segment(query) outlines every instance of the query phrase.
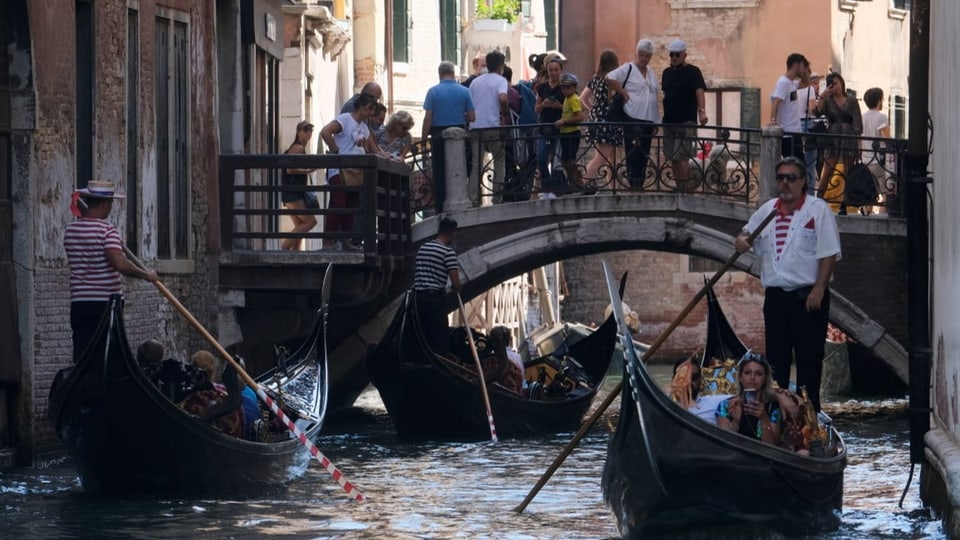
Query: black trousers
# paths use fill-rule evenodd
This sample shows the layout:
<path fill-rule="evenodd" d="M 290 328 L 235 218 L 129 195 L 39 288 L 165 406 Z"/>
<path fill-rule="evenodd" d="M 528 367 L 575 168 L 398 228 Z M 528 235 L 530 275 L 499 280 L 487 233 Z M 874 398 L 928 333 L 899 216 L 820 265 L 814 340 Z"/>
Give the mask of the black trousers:
<path fill-rule="evenodd" d="M 70 315 L 73 343 L 73 359 L 76 363 L 94 336 L 103 316 L 107 310 L 109 305 L 108 301 L 79 301 L 71 303 Z"/>
<path fill-rule="evenodd" d="M 631 188 L 642 189 L 645 180 L 654 127 L 651 122 L 628 118 L 627 122 L 640 122 L 636 124 L 623 126 L 623 146 L 625 150 L 625 159 Z"/>
<path fill-rule="evenodd" d="M 424 337 L 432 350 L 437 354 L 446 355 L 450 348 L 449 329 L 447 321 L 447 311 L 443 291 L 415 290 L 415 298 L 416 312 Z"/>
<path fill-rule="evenodd" d="M 820 412 L 820 385 L 830 301 L 829 289 L 825 292 L 821 309 L 809 313 L 805 306 L 810 287 L 789 291 L 779 288 L 770 287 L 765 289 L 765 295 L 763 309 L 766 339 L 766 353 L 773 370 L 774 378 L 781 388 L 788 388 L 792 360 L 796 358 L 797 388 L 805 387 L 816 410 Z"/>

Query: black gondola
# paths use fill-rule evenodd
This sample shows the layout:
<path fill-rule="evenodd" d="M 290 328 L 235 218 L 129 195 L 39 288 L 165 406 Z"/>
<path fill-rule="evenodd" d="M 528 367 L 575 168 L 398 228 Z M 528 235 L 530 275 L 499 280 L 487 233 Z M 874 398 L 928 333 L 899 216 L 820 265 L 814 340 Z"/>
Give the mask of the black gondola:
<path fill-rule="evenodd" d="M 838 452 L 832 457 L 809 457 L 719 428 L 700 419 L 673 402 L 651 377 L 637 356 L 629 339 L 620 338 L 627 352 L 625 383 L 618 426 L 610 443 L 602 481 L 604 497 L 614 514 L 624 538 L 636 538 L 653 534 L 675 535 L 690 528 L 699 529 L 731 524 L 748 528 L 759 526 L 792 534 L 806 534 L 834 530 L 839 526 L 843 492 L 843 475 L 846 464 L 846 447 L 835 430 L 832 434 Z M 605 264 L 608 284 L 613 298 L 613 286 Z M 708 326 L 717 325 L 716 310 Z M 614 301 L 616 315 L 622 322 L 622 314 Z M 620 325 L 627 337 L 625 325 Z"/>
<path fill-rule="evenodd" d="M 286 483 L 306 471 L 310 457 L 305 447 L 286 430 L 272 429 L 265 443 L 232 437 L 187 414 L 154 386 L 141 370 L 126 338 L 119 295 L 113 297 L 96 335 L 78 363 L 57 373 L 50 393 L 49 408 L 54 427 L 78 471 L 84 489 L 89 492 L 125 493 L 130 492 L 173 492 L 180 493 L 249 492 Z M 325 331 L 329 282 L 325 277 L 323 301 L 315 327 L 301 347 L 286 358 L 281 367 L 270 370 L 256 379 L 264 391 L 277 401 L 311 440 L 321 430 L 327 402 L 327 375 Z"/>
<path fill-rule="evenodd" d="M 405 438 L 437 440 L 478 440 L 489 437 L 489 427 L 479 382 L 469 348 L 458 355 L 444 356 L 434 354 L 424 340 L 415 311 L 412 293 L 408 291 L 383 338 L 368 359 L 368 369 L 400 437 Z M 524 362 L 525 378 L 533 381 L 523 393 L 504 386 L 498 379 L 503 370 L 485 365 L 483 369 L 498 436 L 514 437 L 574 430 L 578 428 L 608 370 L 616 342 L 616 323 L 611 316 L 590 335 L 567 347 L 562 356 L 559 352 Z M 451 334 L 465 336 L 465 329 L 457 328 Z"/>

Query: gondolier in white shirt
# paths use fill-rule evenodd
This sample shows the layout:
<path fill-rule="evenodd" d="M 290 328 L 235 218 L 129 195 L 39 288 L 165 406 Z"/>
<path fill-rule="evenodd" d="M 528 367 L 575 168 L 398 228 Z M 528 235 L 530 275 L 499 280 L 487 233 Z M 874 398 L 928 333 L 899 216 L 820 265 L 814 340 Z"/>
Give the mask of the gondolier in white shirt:
<path fill-rule="evenodd" d="M 458 271 L 457 254 L 450 245 L 458 225 L 455 220 L 445 217 L 440 220 L 436 238 L 424 244 L 417 252 L 415 263 L 414 286 L 415 305 L 424 335 L 434 353 L 445 355 L 449 350 L 449 331 L 447 321 L 447 311 L 444 297 L 448 279 L 455 291 L 459 292 L 461 287 Z"/>
<path fill-rule="evenodd" d="M 123 284 L 120 273 L 154 282 L 159 279 L 156 271 L 140 269 L 125 257 L 120 236 L 115 226 L 107 221 L 115 196 L 112 184 L 104 182 L 90 181 L 86 187 L 77 190 L 74 195 L 72 210 L 79 218 L 67 226 L 64 237 L 64 246 L 70 270 L 71 311 L 70 316 L 73 339 L 73 362 L 77 362 L 96 331 L 100 321 L 108 306 L 109 297 L 113 294 L 123 294 Z"/>
<path fill-rule="evenodd" d="M 779 196 L 761 206 L 751 217 L 741 233 L 735 238 L 735 247 L 740 254 L 752 248 L 760 261 L 760 279 L 765 291 L 763 311 L 764 316 L 766 353 L 774 370 L 774 377 L 780 388 L 788 388 L 792 356 L 797 360 L 797 388 L 805 387 L 816 411 L 820 412 L 820 383 L 830 302 L 829 283 L 836 263 L 841 257 L 840 239 L 835 216 L 824 200 L 805 195 L 805 164 L 797 158 L 787 156 L 776 165 L 776 179 Z M 751 245 L 748 237 L 773 210 L 777 210 L 774 226 L 765 228 Z"/>

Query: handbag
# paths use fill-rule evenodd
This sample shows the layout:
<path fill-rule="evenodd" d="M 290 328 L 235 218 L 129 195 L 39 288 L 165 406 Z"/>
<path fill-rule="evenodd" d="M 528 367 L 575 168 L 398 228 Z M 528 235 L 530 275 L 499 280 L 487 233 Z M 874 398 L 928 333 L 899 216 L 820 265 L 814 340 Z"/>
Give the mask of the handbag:
<path fill-rule="evenodd" d="M 627 117 L 624 111 L 625 99 L 618 91 L 610 99 L 609 107 L 606 116 L 605 120 L 609 122 L 619 123 L 625 121 Z M 621 88 L 628 81 L 632 71 L 633 64 L 631 63 L 629 67 L 628 72 L 621 84 Z"/>
<path fill-rule="evenodd" d="M 344 185 L 349 186 L 362 186 L 364 183 L 364 170 L 356 168 L 345 168 L 340 170 L 340 175 Z"/>

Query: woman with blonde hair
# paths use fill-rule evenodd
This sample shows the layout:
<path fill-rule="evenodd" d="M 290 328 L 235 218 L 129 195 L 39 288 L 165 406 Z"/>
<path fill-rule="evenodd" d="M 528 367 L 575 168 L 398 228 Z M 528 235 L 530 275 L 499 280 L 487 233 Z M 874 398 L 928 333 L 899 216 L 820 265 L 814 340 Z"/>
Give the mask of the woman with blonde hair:
<path fill-rule="evenodd" d="M 410 133 L 415 123 L 414 119 L 409 112 L 402 110 L 392 114 L 385 125 L 376 131 L 375 138 L 380 151 L 389 158 L 399 161 L 404 161 L 412 146 L 412 137 Z"/>
<path fill-rule="evenodd" d="M 771 444 L 779 444 L 782 414 L 776 393 L 770 364 L 761 355 L 748 352 L 738 364 L 737 369 L 739 391 L 737 395 L 721 403 L 716 412 L 717 426 Z"/>

